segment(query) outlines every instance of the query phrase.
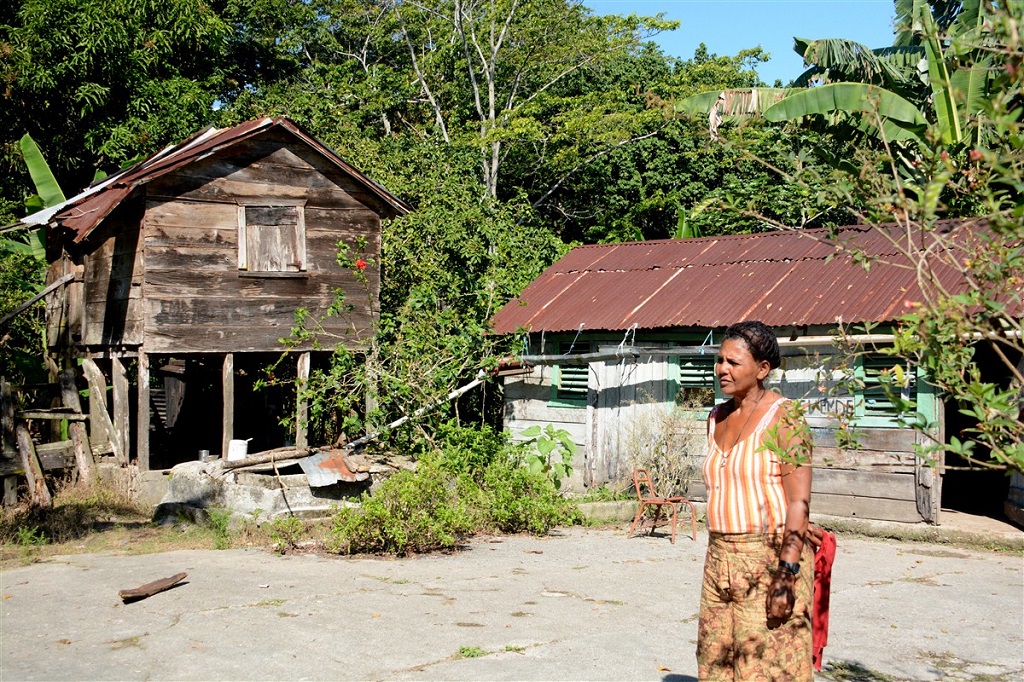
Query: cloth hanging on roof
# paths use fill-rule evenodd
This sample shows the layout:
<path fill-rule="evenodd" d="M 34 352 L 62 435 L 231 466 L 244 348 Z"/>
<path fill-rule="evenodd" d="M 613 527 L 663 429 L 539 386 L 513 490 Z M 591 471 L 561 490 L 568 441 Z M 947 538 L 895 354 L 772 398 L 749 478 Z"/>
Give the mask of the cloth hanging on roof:
<path fill-rule="evenodd" d="M 815 670 L 821 671 L 822 667 L 823 649 L 827 645 L 828 635 L 830 591 L 832 568 L 836 550 L 836 537 L 832 532 L 823 531 L 821 542 L 815 553 L 814 564 L 814 584 L 812 604 L 812 634 L 813 650 L 812 659 Z"/>

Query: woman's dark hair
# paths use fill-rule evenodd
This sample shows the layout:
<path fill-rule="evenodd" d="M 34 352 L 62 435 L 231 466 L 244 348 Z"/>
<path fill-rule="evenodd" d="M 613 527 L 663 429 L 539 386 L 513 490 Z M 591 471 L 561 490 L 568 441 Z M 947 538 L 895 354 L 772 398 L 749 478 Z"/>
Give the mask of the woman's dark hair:
<path fill-rule="evenodd" d="M 773 370 L 781 365 L 780 351 L 776 337 L 773 331 L 761 321 L 746 321 L 731 325 L 726 329 L 723 340 L 738 339 L 745 341 L 753 358 L 758 362 L 767 361 Z"/>

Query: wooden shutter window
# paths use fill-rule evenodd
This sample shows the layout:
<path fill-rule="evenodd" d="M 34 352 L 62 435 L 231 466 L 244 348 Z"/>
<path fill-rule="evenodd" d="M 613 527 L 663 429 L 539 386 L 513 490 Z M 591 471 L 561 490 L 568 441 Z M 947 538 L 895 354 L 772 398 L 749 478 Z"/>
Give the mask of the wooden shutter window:
<path fill-rule="evenodd" d="M 254 273 L 297 273 L 306 271 L 306 254 L 304 209 L 302 205 L 247 205 L 239 207 L 239 269 Z"/>

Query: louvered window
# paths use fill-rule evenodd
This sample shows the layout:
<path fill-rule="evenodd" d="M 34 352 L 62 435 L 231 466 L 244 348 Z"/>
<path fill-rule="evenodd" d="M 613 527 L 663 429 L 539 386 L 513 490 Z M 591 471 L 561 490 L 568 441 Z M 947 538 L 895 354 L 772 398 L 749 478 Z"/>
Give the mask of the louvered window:
<path fill-rule="evenodd" d="M 556 401 L 582 405 L 586 403 L 588 392 L 589 365 L 571 365 L 567 364 L 556 366 L 553 377 L 554 389 L 554 397 Z M 567 343 L 560 344 L 560 354 L 579 354 L 589 352 L 589 344 L 577 342 L 573 344 Z"/>
<path fill-rule="evenodd" d="M 868 354 L 860 357 L 856 371 L 858 377 L 864 385 L 856 394 L 855 415 L 862 423 L 867 422 L 879 424 L 896 424 L 901 414 L 887 394 L 882 382 L 882 373 L 898 365 L 902 366 L 903 374 L 908 384 L 898 389 L 905 400 L 916 400 L 916 373 L 913 368 L 909 368 L 898 358 L 892 356 Z"/>
<path fill-rule="evenodd" d="M 675 401 L 678 406 L 686 408 L 709 407 L 715 405 L 715 376 L 714 372 L 715 354 L 709 353 L 704 355 L 678 356 L 677 361 L 679 374 L 678 383 L 678 388 Z"/>

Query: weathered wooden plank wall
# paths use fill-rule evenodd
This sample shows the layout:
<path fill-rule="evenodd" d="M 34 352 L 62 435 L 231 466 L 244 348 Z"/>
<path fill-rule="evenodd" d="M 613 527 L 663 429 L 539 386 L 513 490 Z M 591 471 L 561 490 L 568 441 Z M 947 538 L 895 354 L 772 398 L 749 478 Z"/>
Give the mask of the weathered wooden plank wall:
<path fill-rule="evenodd" d="M 379 205 L 349 177 L 285 135 L 267 136 L 237 145 L 224 154 L 191 165 L 154 181 L 148 188 L 144 227 L 145 273 L 144 315 L 147 351 L 154 352 L 232 352 L 281 350 L 280 338 L 288 336 L 299 306 L 318 318 L 324 314 L 339 288 L 356 308 L 348 316 L 325 319 L 324 330 L 356 346 L 378 314 L 368 303 L 377 300 L 379 282 L 376 268 L 366 269 L 369 291 L 346 269 L 337 264 L 338 242 L 343 241 L 354 247 L 360 237 L 368 242 L 362 256 L 379 261 Z M 240 205 L 264 205 L 304 199 L 306 268 L 291 278 L 238 270 L 238 213 Z"/>
<path fill-rule="evenodd" d="M 142 202 L 133 199 L 116 208 L 91 239 L 82 258 L 84 284 L 81 303 L 83 324 L 81 343 L 87 346 L 119 347 L 141 345 L 143 337 L 142 283 L 143 279 L 143 254 L 140 248 L 140 225 Z M 69 299 L 69 306 L 72 311 L 80 304 L 73 299 Z"/>
<path fill-rule="evenodd" d="M 505 380 L 504 422 L 515 438 L 525 429 L 535 425 L 544 427 L 550 424 L 569 433 L 579 450 L 573 464 L 573 473 L 568 482 L 568 489 L 582 490 L 584 486 L 585 457 L 588 450 L 587 421 L 587 409 L 583 407 L 557 407 L 549 405 L 552 394 L 550 379 L 552 367 L 535 367 L 529 373 Z"/>

